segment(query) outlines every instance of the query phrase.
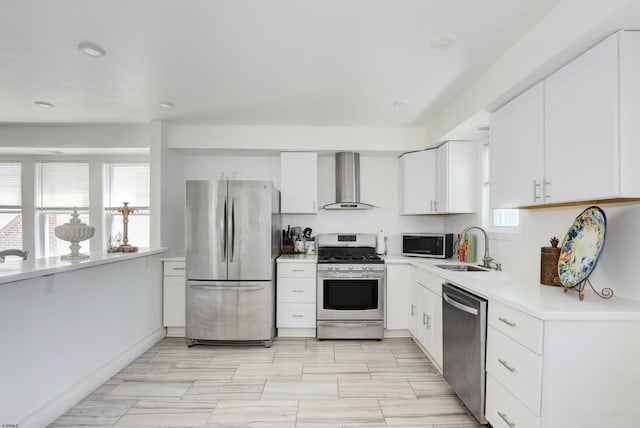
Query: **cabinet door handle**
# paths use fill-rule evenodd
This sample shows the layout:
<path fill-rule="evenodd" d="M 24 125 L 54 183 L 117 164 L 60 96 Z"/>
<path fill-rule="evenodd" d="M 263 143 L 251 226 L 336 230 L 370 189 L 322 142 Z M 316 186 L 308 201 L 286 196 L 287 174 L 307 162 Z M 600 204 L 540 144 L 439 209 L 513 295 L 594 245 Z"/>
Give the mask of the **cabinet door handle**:
<path fill-rule="evenodd" d="M 499 317 L 498 320 L 511 327 L 515 327 L 516 325 L 516 323 L 514 323 L 505 318 Z"/>
<path fill-rule="evenodd" d="M 292 290 L 293 293 L 302 293 L 305 291 L 303 290 Z"/>
<path fill-rule="evenodd" d="M 433 204 L 434 208 L 434 212 L 438 212 L 438 201 L 436 200 L 434 200 Z"/>
<path fill-rule="evenodd" d="M 500 359 L 498 359 L 499 363 L 505 367 L 508 370 L 513 373 L 514 371 L 515 373 L 516 369 L 508 364 L 508 362 L 504 360 Z"/>
<path fill-rule="evenodd" d="M 538 183 L 536 179 L 534 179 L 533 182 L 533 203 L 537 203 L 541 196 L 538 196 L 538 188 L 542 185 Z"/>
<path fill-rule="evenodd" d="M 497 412 L 498 416 L 503 419 L 503 421 L 511 428 L 513 428 L 517 425 L 513 422 L 509 421 L 506 414 L 505 413 Z"/>
<path fill-rule="evenodd" d="M 304 318 L 304 315 L 294 314 L 291 316 L 294 318 Z"/>
<path fill-rule="evenodd" d="M 412 316 L 415 315 L 415 305 L 411 304 L 411 314 Z"/>
<path fill-rule="evenodd" d="M 423 326 L 426 326 L 426 318 L 427 316 L 424 312 L 423 314 Z"/>
<path fill-rule="evenodd" d="M 427 319 L 426 328 L 429 329 L 431 328 L 431 318 L 428 314 L 427 317 Z"/>
<path fill-rule="evenodd" d="M 546 200 L 551 199 L 551 195 L 549 191 L 548 192 L 549 187 L 550 189 L 551 183 L 545 180 L 543 182 L 543 201 L 548 201 Z"/>
<path fill-rule="evenodd" d="M 433 212 L 434 210 L 433 205 L 434 207 L 434 202 L 432 199 L 430 202 L 430 212 Z"/>
<path fill-rule="evenodd" d="M 314 211 L 315 213 L 316 209 L 316 202 L 317 201 L 313 200 L 313 206 L 312 211 Z"/>

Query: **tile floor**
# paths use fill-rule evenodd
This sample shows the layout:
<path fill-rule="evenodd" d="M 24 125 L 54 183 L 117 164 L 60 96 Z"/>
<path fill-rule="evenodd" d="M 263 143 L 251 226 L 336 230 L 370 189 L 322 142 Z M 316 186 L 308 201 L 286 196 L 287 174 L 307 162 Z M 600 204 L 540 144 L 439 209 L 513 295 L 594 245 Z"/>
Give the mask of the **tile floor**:
<path fill-rule="evenodd" d="M 359 427 L 381 427 L 470 428 L 479 427 L 413 341 L 405 338 L 376 341 L 317 341 L 313 339 L 276 339 L 272 348 L 255 347 L 203 346 L 186 347 L 184 339 L 168 338 L 158 343 L 53 423 L 50 427 L 203 427 Z"/>

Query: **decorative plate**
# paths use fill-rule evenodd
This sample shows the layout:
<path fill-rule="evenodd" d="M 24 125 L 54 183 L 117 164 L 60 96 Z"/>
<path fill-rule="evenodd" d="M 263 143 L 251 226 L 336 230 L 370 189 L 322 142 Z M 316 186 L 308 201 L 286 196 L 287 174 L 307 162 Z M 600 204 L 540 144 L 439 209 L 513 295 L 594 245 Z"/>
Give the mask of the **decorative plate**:
<path fill-rule="evenodd" d="M 561 246 L 561 251 L 558 264 L 558 273 L 561 284 L 567 288 L 572 288 L 577 286 L 587 279 L 595 267 L 605 243 L 606 231 L 606 216 L 603 210 L 595 205 L 584 210 L 574 221 L 567 233 Z"/>

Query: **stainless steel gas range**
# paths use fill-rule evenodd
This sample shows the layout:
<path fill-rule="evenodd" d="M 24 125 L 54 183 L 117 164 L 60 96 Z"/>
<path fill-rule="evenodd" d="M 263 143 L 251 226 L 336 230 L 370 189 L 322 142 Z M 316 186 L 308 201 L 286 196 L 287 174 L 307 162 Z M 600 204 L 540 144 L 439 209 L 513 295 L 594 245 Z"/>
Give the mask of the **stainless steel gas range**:
<path fill-rule="evenodd" d="M 376 234 L 322 234 L 317 236 L 318 252 L 317 285 L 317 339 L 382 339 L 384 331 L 384 262 L 376 253 Z"/>

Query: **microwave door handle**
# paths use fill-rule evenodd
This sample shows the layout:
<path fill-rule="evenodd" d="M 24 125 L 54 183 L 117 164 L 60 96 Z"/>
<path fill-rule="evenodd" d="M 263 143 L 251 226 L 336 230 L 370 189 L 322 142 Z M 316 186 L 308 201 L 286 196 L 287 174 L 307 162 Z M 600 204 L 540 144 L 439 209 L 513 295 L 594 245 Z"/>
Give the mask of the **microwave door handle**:
<path fill-rule="evenodd" d="M 455 308 L 473 315 L 476 316 L 478 315 L 478 311 L 476 308 L 470 307 L 459 302 L 454 300 L 454 299 L 449 296 L 444 292 L 442 292 L 442 296 L 445 301 L 447 303 Z"/>

